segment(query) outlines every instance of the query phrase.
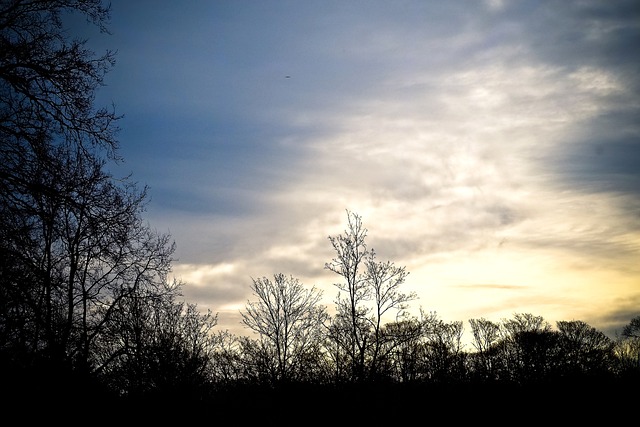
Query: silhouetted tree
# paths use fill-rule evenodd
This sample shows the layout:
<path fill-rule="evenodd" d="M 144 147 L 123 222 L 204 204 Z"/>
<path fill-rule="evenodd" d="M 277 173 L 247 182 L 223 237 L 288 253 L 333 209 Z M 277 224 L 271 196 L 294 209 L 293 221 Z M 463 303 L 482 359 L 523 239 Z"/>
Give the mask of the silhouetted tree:
<path fill-rule="evenodd" d="M 218 341 L 211 331 L 217 323 L 217 316 L 209 312 L 201 313 L 196 305 L 176 300 L 181 294 L 182 283 L 174 281 L 152 289 L 139 288 L 113 306 L 107 330 L 101 334 L 95 353 L 95 364 L 102 379 L 121 395 L 136 398 L 195 398 L 205 394 L 213 376 L 212 358 Z"/>
<path fill-rule="evenodd" d="M 463 325 L 461 321 L 447 322 L 434 318 L 426 326 L 425 334 L 426 338 L 423 355 L 424 359 L 423 370 L 423 374 L 432 381 L 442 383 L 457 383 L 464 379 L 466 375 L 465 364 L 465 355 L 462 349 L 462 343 Z"/>
<path fill-rule="evenodd" d="M 3 160 L 0 171 L 4 185 L 26 186 L 36 185 L 29 176 L 23 177 L 20 172 L 23 166 L 34 161 L 45 161 L 52 145 L 61 145 L 82 150 L 98 147 L 106 151 L 108 155 L 115 156 L 117 147 L 115 122 L 117 118 L 113 112 L 105 108 L 95 109 L 93 101 L 96 89 L 102 85 L 104 76 L 114 64 L 114 53 L 109 51 L 98 57 L 86 46 L 86 40 L 70 39 L 63 25 L 63 15 L 74 13 L 83 15 L 102 30 L 106 32 L 111 10 L 99 0 L 61 0 L 53 1 L 1 0 L 0 6 L 0 141 Z"/>
<path fill-rule="evenodd" d="M 2 346 L 11 351 L 21 351 L 67 365 L 71 369 L 89 374 L 95 369 L 91 354 L 102 333 L 108 329 L 124 299 L 145 297 L 156 298 L 162 295 L 171 265 L 174 246 L 168 235 L 159 235 L 142 220 L 146 193 L 137 191 L 134 185 L 117 184 L 103 169 L 103 163 L 87 155 L 72 153 L 58 146 L 58 157 L 50 159 L 51 168 L 36 164 L 37 172 L 33 176 L 47 190 L 21 195 L 22 203 L 11 206 L 11 225 L 22 224 L 13 228 L 12 239 L 4 242 L 9 258 L 21 271 L 13 271 L 9 280 L 3 280 L 2 286 L 8 296 L 6 318 L 7 324 L 18 325 Z"/>
<path fill-rule="evenodd" d="M 336 300 L 336 314 L 333 320 L 332 327 L 333 337 L 341 350 L 347 353 L 351 379 L 359 380 L 363 379 L 365 368 L 365 358 L 367 346 L 371 339 L 371 325 L 366 318 L 370 310 L 363 305 L 370 300 L 370 290 L 361 271 L 368 252 L 365 241 L 367 230 L 363 228 L 361 216 L 347 212 L 348 227 L 343 234 L 336 237 L 330 236 L 329 239 L 336 253 L 336 257 L 330 263 L 326 263 L 324 267 L 340 275 L 346 281 L 334 284 L 345 296 L 339 293 Z"/>
<path fill-rule="evenodd" d="M 414 293 L 407 294 L 400 292 L 399 288 L 404 282 L 408 273 L 404 267 L 398 267 L 389 261 L 385 262 L 377 262 L 375 251 L 371 248 L 365 261 L 365 281 L 370 286 L 373 305 L 372 315 L 368 317 L 372 325 L 373 336 L 369 377 L 375 378 L 378 374 L 380 353 L 389 351 L 389 343 L 395 343 L 395 336 L 385 333 L 382 321 L 390 310 L 396 310 L 396 321 L 408 316 L 407 310 L 409 302 L 418 298 Z M 387 349 L 383 349 L 386 345 Z"/>
<path fill-rule="evenodd" d="M 611 373 L 611 368 L 613 368 L 614 350 L 615 343 L 603 333 L 590 326 L 586 323 L 582 321 L 557 321 L 556 325 L 561 339 L 559 343 L 562 356 L 562 361 L 561 365 L 562 375 L 581 375 L 601 376 Z"/>
<path fill-rule="evenodd" d="M 214 336 L 215 345 L 211 354 L 211 362 L 212 380 L 214 387 L 223 389 L 236 384 L 246 381 L 245 371 L 243 365 L 241 349 L 240 348 L 239 337 L 227 331 L 218 331 Z"/>
<path fill-rule="evenodd" d="M 629 324 L 625 325 L 620 336 L 616 339 L 614 350 L 618 363 L 617 369 L 620 375 L 632 376 L 637 378 L 640 377 L 640 316 L 633 317 Z"/>
<path fill-rule="evenodd" d="M 352 380 L 359 381 L 375 377 L 378 367 L 378 358 L 380 350 L 387 338 L 381 334 L 385 314 L 392 309 L 397 311 L 396 320 L 406 314 L 407 303 L 416 298 L 415 293 L 407 294 L 400 292 L 399 288 L 408 274 L 404 267 L 396 267 L 392 262 L 377 262 L 375 250 L 368 250 L 366 244 L 367 230 L 363 227 L 361 217 L 354 213 L 347 211 L 347 228 L 341 236 L 328 236 L 337 257 L 325 264 L 325 268 L 341 276 L 345 280 L 334 285 L 341 291 L 336 298 L 336 313 L 331 326 L 331 336 L 335 341 L 341 353 L 347 356 L 350 367 Z"/>
<path fill-rule="evenodd" d="M 324 345 L 327 357 L 332 367 L 331 372 L 331 376 L 335 382 L 340 383 L 351 381 L 353 378 L 353 354 L 354 344 L 351 343 L 352 335 L 348 334 L 350 326 L 346 317 L 339 312 L 329 320 Z"/>
<path fill-rule="evenodd" d="M 241 313 L 243 323 L 260 336 L 258 342 L 250 344 L 245 342 L 245 347 L 253 349 L 251 353 L 257 355 L 270 374 L 270 380 L 274 382 L 287 382 L 291 380 L 299 380 L 317 361 L 313 356 L 319 355 L 328 317 L 325 308 L 319 304 L 322 294 L 314 287 L 308 290 L 296 279 L 280 273 L 274 275 L 274 282 L 265 277 L 253 280 L 252 291 L 259 300 L 247 303 L 245 311 Z"/>
<path fill-rule="evenodd" d="M 501 328 L 499 324 L 483 318 L 478 319 L 469 319 L 473 338 L 472 343 L 476 351 L 471 357 L 471 362 L 476 380 L 492 380 L 497 379 L 500 363 L 497 347 L 501 337 Z"/>
<path fill-rule="evenodd" d="M 114 59 L 112 52 L 97 57 L 85 45 L 85 41 L 69 38 L 62 21 L 67 14 L 79 12 L 105 32 L 110 9 L 97 0 L 69 0 L 47 1 L 6 0 L 0 2 L 0 248 L 0 351 L 8 370 L 21 374 L 32 372 L 61 373 L 55 380 L 35 379 L 51 388 L 60 387 L 66 375 L 73 373 L 87 378 L 96 376 L 127 347 L 115 342 L 125 338 L 112 335 L 114 330 L 123 331 L 121 321 L 125 307 L 135 316 L 135 304 L 144 305 L 173 295 L 166 293 L 174 246 L 167 235 L 157 234 L 142 218 L 146 200 L 146 190 L 127 180 L 114 179 L 106 170 L 106 160 L 118 159 L 115 122 L 119 119 L 111 110 L 94 108 L 94 97 Z"/>
<path fill-rule="evenodd" d="M 388 376 L 399 382 L 406 383 L 417 381 L 420 377 L 421 373 L 420 368 L 422 360 L 422 348 L 425 331 L 425 321 L 413 318 L 387 323 L 384 327 L 384 334 L 392 338 L 386 347 L 381 360 L 387 363 L 381 363 L 380 372 L 388 372 Z"/>
<path fill-rule="evenodd" d="M 527 313 L 516 313 L 512 319 L 503 319 L 501 327 L 503 335 L 501 342 L 501 350 L 503 355 L 507 375 L 502 377 L 521 383 L 544 374 L 548 368 L 548 362 L 555 345 L 552 341 L 551 326 L 543 317 Z"/>
<path fill-rule="evenodd" d="M 635 316 L 637 317 L 632 318 L 629 324 L 624 326 L 622 333 L 622 336 L 628 338 L 640 338 L 640 316 Z"/>

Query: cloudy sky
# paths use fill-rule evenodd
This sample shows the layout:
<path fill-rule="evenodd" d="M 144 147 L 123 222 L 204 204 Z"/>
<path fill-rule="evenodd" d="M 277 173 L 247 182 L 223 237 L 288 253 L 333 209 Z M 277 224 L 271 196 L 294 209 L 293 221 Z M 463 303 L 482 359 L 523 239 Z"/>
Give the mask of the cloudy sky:
<path fill-rule="evenodd" d="M 640 313 L 640 7 L 637 1 L 243 1 L 112 1 L 111 36 L 92 35 L 88 43 L 98 53 L 107 48 L 117 50 L 117 61 L 97 99 L 99 105 L 114 103 L 121 119 L 121 153 L 126 160 L 115 173 L 133 173 L 134 180 L 149 186 L 151 198 L 146 216 L 153 227 L 172 235 L 177 245 L 174 275 L 185 282 L 184 298 L 219 315 L 219 328 L 245 334 L 237 314 L 251 298 L 251 279 L 282 272 L 322 291 L 329 307 L 336 296 L 338 276 L 323 267 L 334 255 L 328 237 L 344 233 L 348 210 L 360 215 L 379 260 L 389 260 L 410 271 L 403 289 L 419 293 L 412 312 L 434 311 L 446 322 L 478 318 L 500 321 L 520 312 L 540 315 L 553 325 L 559 320 L 582 320 L 611 335 Z"/>

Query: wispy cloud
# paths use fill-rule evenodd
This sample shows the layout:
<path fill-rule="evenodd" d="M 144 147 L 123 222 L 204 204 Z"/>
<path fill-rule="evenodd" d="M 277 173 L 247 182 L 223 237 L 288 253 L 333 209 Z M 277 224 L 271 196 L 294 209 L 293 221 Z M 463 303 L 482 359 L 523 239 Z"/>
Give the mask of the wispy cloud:
<path fill-rule="evenodd" d="M 298 277 L 307 285 L 319 285 L 332 300 L 334 276 L 322 267 L 333 256 L 327 237 L 344 231 L 347 209 L 361 214 L 369 233 L 369 244 L 383 257 L 409 268 L 408 287 L 421 293 L 420 305 L 445 313 L 452 320 L 496 316 L 530 309 L 563 321 L 568 314 L 609 323 L 599 313 L 630 310 L 621 301 L 635 298 L 640 274 L 634 262 L 640 252 L 638 223 L 640 90 L 637 79 L 640 10 L 634 2 L 357 2 L 195 2 L 184 8 L 165 3 L 151 11 L 148 4 L 114 2 L 114 38 L 121 55 L 107 92 L 124 108 L 123 153 L 136 177 L 151 186 L 150 222 L 169 231 L 179 244 L 174 274 L 186 281 L 185 297 L 221 313 L 221 326 L 238 325 L 237 309 L 250 297 L 250 279 L 280 272 Z"/>

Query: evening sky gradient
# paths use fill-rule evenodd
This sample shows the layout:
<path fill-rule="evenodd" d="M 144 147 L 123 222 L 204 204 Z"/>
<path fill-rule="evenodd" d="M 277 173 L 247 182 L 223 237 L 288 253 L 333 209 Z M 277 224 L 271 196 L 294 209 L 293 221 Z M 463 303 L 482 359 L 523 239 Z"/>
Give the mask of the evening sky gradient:
<path fill-rule="evenodd" d="M 177 244 L 173 275 L 184 282 L 184 299 L 219 314 L 219 328 L 243 334 L 238 311 L 251 299 L 251 279 L 283 273 L 323 292 L 325 304 L 331 308 L 338 291 L 332 284 L 340 278 L 323 266 L 335 256 L 327 237 L 345 231 L 348 210 L 360 214 L 379 260 L 389 260 L 410 271 L 403 289 L 419 293 L 411 312 L 435 312 L 446 322 L 482 318 L 499 321 L 520 312 L 543 316 L 547 321 L 582 320 L 612 336 L 640 312 L 640 4 L 636 1 L 245 1 L 112 1 L 111 35 L 101 35 L 78 22 L 74 25 L 98 54 L 109 48 L 117 51 L 117 62 L 95 99 L 99 106 L 113 104 L 121 115 L 119 139 L 124 162 L 111 170 L 148 186 L 151 198 L 145 217 L 160 233 L 170 233 Z"/>

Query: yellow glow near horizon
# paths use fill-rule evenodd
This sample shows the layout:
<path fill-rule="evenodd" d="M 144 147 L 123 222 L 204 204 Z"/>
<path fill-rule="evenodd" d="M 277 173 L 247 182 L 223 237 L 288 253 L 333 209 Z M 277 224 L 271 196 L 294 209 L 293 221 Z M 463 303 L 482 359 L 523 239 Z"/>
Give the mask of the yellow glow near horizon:
<path fill-rule="evenodd" d="M 333 132 L 314 134 L 299 144 L 307 150 L 290 168 L 276 190 L 260 195 L 260 214 L 222 223 L 223 236 L 237 236 L 233 251 L 212 265 L 176 264 L 176 273 L 200 291 L 207 287 L 234 290 L 234 295 L 218 302 L 218 309 L 235 322 L 248 297 L 251 277 L 291 274 L 308 287 L 319 286 L 330 305 L 337 292 L 332 284 L 337 278 L 322 268 L 334 256 L 326 236 L 341 234 L 346 228 L 345 209 L 360 214 L 369 233 L 368 244 L 384 259 L 406 267 L 409 272 L 405 287 L 421 297 L 411 305 L 439 313 L 445 321 L 463 321 L 483 317 L 495 321 L 523 312 L 540 315 L 552 324 L 560 320 L 585 320 L 598 328 L 619 300 L 637 298 L 640 285 L 640 268 L 634 258 L 640 251 L 640 237 L 614 193 L 587 193 L 578 188 L 563 188 L 554 173 L 539 160 L 576 141 L 570 137 L 598 112 L 604 98 L 620 91 L 620 85 L 609 71 L 587 66 L 568 73 L 561 67 L 535 63 L 508 65 L 490 62 L 482 66 L 434 76 L 421 70 L 404 76 L 401 83 L 391 79 L 375 93 L 317 117 L 304 110 L 287 111 L 284 120 L 303 126 L 320 121 Z M 281 144 L 296 145 L 295 137 L 287 137 Z M 216 311 L 216 301 L 199 299 Z M 227 322 L 221 315 L 221 327 Z"/>

